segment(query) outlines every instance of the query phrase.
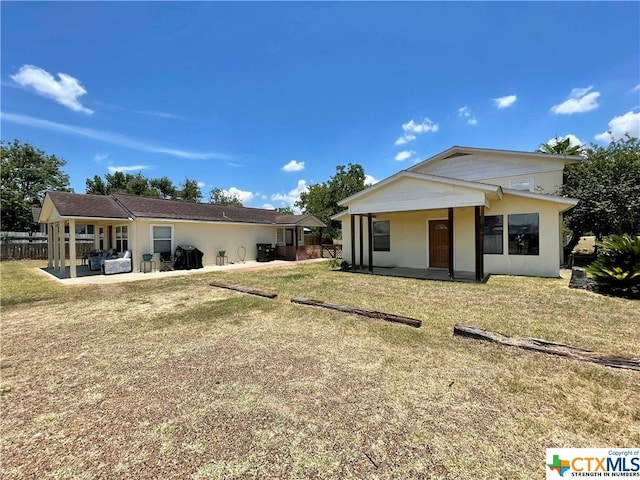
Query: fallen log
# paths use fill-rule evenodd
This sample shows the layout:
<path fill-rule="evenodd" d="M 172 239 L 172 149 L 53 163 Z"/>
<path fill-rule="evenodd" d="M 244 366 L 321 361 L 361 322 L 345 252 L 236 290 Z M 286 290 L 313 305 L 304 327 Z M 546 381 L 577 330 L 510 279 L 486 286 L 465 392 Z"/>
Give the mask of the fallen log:
<path fill-rule="evenodd" d="M 456 335 L 474 339 L 492 342 L 539 352 L 570 358 L 576 360 L 594 363 L 614 368 L 628 369 L 640 371 L 640 359 L 616 356 L 612 356 L 582 348 L 547 340 L 528 337 L 512 337 L 496 332 L 469 325 L 455 324 L 453 334 Z"/>
<path fill-rule="evenodd" d="M 248 287 L 241 286 L 237 285 L 231 285 L 220 282 L 213 282 L 209 285 L 216 287 L 223 288 L 240 292 L 259 296 L 267 298 L 272 299 L 276 298 L 278 294 Z"/>
<path fill-rule="evenodd" d="M 359 315 L 371 318 L 380 319 L 391 322 L 404 324 L 416 328 L 420 328 L 422 324 L 421 320 L 411 318 L 377 311 L 370 310 L 349 306 L 332 303 L 301 297 L 295 297 L 290 300 L 293 303 L 313 306 L 340 311 L 346 313 Z"/>

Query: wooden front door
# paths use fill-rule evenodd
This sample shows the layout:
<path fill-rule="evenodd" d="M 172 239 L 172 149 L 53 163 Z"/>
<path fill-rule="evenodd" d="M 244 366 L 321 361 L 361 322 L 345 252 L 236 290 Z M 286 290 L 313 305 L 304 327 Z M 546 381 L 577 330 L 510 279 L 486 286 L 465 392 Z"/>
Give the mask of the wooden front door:
<path fill-rule="evenodd" d="M 286 229 L 285 232 L 285 245 L 288 246 L 293 246 L 294 244 L 294 230 L 292 229 Z"/>
<path fill-rule="evenodd" d="M 449 256 L 449 224 L 448 220 L 431 220 L 429 223 L 429 268 L 448 268 Z"/>

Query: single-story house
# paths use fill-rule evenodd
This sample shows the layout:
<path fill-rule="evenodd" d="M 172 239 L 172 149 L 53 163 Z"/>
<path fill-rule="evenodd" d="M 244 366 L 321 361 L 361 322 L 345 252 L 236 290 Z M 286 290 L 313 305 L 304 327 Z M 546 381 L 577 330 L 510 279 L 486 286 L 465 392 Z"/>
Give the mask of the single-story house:
<path fill-rule="evenodd" d="M 551 277 L 558 277 L 563 253 L 563 237 L 562 220 L 563 213 L 577 204 L 577 200 L 555 195 L 562 183 L 565 165 L 580 162 L 582 157 L 455 146 L 397 173 L 339 202 L 346 210 L 332 217 L 342 222 L 343 242 L 343 258 L 355 268 L 396 267 L 427 269 L 446 269 L 450 278 L 464 272 L 479 282 L 489 274 L 506 274 Z"/>
<path fill-rule="evenodd" d="M 284 215 L 274 210 L 198 203 L 193 202 L 146 197 L 126 194 L 94 195 L 49 191 L 45 196 L 38 221 L 47 225 L 49 251 L 48 268 L 65 269 L 65 228 L 68 224 L 69 231 L 74 231 L 77 224 L 93 225 L 95 249 L 104 250 L 112 248 L 119 252 L 131 250 L 133 260 L 133 271 L 139 271 L 139 264 L 143 254 L 173 253 L 178 245 L 193 245 L 204 253 L 203 264 L 215 264 L 219 252 L 224 250 L 232 261 L 248 261 L 257 259 L 257 244 L 276 244 L 276 258 L 295 261 L 304 251 L 304 228 L 325 227 L 320 220 L 310 215 Z M 69 239 L 70 245 L 70 277 L 76 277 L 75 239 L 72 234 Z"/>

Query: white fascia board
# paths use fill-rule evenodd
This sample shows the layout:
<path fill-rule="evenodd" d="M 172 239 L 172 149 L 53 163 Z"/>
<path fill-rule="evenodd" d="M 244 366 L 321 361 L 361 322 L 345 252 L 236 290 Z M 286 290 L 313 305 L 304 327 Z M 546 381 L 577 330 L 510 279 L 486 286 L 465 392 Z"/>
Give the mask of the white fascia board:
<path fill-rule="evenodd" d="M 180 219 L 172 218 L 141 217 L 137 217 L 138 220 L 150 221 L 150 222 L 173 223 L 190 223 L 209 224 L 232 225 L 257 226 L 271 226 L 278 227 L 283 225 L 275 223 L 264 223 L 242 222 L 225 221 L 207 220 Z"/>
<path fill-rule="evenodd" d="M 349 211 L 347 210 L 340 212 L 330 217 L 332 221 L 333 220 L 340 220 L 344 217 L 348 216 L 349 215 Z"/>
<path fill-rule="evenodd" d="M 535 199 L 545 201 L 551 201 L 551 202 L 574 206 L 580 201 L 573 198 L 554 195 L 537 193 L 521 190 L 516 190 L 504 188 L 503 190 L 505 194 Z"/>

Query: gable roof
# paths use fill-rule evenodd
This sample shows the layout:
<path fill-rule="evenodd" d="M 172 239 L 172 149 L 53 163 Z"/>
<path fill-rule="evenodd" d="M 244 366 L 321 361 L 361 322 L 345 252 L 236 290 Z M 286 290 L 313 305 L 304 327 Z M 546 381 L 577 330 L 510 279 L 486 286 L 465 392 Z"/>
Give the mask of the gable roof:
<path fill-rule="evenodd" d="M 45 202 L 47 198 L 53 203 L 57 211 L 61 217 L 103 218 L 124 219 L 128 218 L 128 213 L 119 206 L 113 197 L 101 195 L 78 194 L 67 192 L 49 191 L 46 193 Z"/>
<path fill-rule="evenodd" d="M 502 190 L 500 186 L 440 176 L 433 175 L 414 172 L 407 170 L 403 170 L 346 198 L 339 202 L 337 205 L 344 206 L 353 201 L 376 191 L 377 190 L 397 181 L 402 178 L 411 178 L 439 183 L 454 186 L 459 186 L 483 191 L 495 198 L 501 198 L 502 194 Z"/>
<path fill-rule="evenodd" d="M 99 218 L 108 219 L 129 219 L 138 218 L 194 221 L 209 222 L 227 222 L 274 225 L 326 226 L 321 221 L 311 215 L 283 215 L 275 210 L 270 210 L 255 208 L 197 203 L 181 200 L 172 200 L 118 193 L 104 196 L 50 191 L 45 198 L 51 201 L 61 217 Z"/>
<path fill-rule="evenodd" d="M 426 165 L 433 162 L 466 155 L 483 154 L 488 154 L 492 155 L 496 158 L 512 158 L 515 156 L 522 158 L 529 158 L 543 161 L 554 160 L 562 160 L 565 165 L 579 163 L 584 159 L 579 156 L 550 154 L 537 152 L 528 152 L 509 150 L 458 146 L 454 146 L 446 150 L 422 161 L 409 168 L 408 171 L 412 171 L 419 170 Z"/>

